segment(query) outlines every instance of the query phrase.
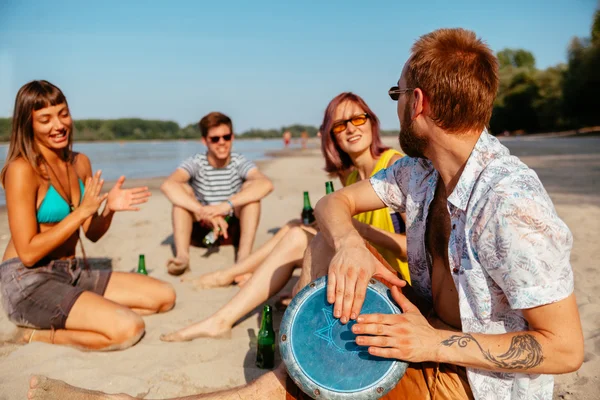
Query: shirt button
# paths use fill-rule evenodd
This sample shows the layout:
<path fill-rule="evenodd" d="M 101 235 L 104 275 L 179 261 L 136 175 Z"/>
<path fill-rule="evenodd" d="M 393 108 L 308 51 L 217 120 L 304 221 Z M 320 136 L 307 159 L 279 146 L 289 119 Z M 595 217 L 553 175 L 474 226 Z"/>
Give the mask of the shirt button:
<path fill-rule="evenodd" d="M 453 272 L 454 274 L 458 274 L 459 270 L 458 268 L 453 268 Z"/>
<path fill-rule="evenodd" d="M 456 224 L 453 224 L 452 229 L 455 230 L 456 228 Z"/>

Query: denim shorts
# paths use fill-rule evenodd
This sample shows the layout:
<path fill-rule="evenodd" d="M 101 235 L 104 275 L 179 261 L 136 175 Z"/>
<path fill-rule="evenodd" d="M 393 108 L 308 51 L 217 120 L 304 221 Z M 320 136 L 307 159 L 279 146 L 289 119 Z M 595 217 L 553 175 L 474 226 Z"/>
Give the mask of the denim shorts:
<path fill-rule="evenodd" d="M 19 326 L 38 329 L 63 329 L 70 311 L 79 296 L 85 291 L 90 291 L 103 296 L 111 276 L 111 270 L 98 270 L 82 269 L 83 260 L 75 258 L 64 260 L 55 260 L 43 265 L 37 265 L 29 268 L 24 266 L 18 258 L 12 258 L 0 263 L 0 286 L 3 308 L 12 322 Z"/>

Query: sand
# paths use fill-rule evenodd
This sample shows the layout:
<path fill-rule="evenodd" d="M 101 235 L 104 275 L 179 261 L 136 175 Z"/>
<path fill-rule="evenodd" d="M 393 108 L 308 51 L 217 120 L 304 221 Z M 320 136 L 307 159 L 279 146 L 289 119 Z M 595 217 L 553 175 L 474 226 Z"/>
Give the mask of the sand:
<path fill-rule="evenodd" d="M 255 338 L 258 331 L 260 314 L 258 308 L 234 327 L 231 339 L 203 339 L 182 343 L 162 343 L 158 336 L 210 315 L 235 294 L 237 287 L 195 291 L 191 284 L 166 274 L 165 263 L 170 256 L 171 229 L 169 201 L 159 192 L 160 178 L 135 182 L 149 185 L 154 195 L 140 212 L 118 214 L 106 236 L 97 243 L 85 242 L 87 255 L 110 265 L 117 271 L 131 271 L 136 267 L 138 254 L 145 253 L 149 274 L 174 284 L 177 292 L 177 305 L 170 313 L 145 317 L 146 335 L 135 347 L 119 352 L 103 353 L 83 352 L 66 347 L 37 343 L 22 345 L 5 344 L 0 346 L 0 399 L 26 399 L 29 375 L 42 374 L 82 387 L 114 393 L 121 392 L 153 399 L 195 394 L 238 385 L 251 381 L 265 372 L 254 366 L 256 354 Z M 533 154 L 524 154 L 522 159 L 537 171 L 552 197 L 558 212 L 573 232 L 574 246 L 571 259 L 575 274 L 575 288 L 585 336 L 585 362 L 578 372 L 556 377 L 555 399 L 597 399 L 600 388 L 600 284 L 596 265 L 600 255 L 598 240 L 600 233 L 600 160 L 598 147 L 590 148 L 589 143 L 582 143 L 582 151 L 566 152 L 549 151 L 546 147 L 562 145 L 545 142 L 546 146 Z M 275 189 L 264 201 L 256 245 L 262 243 L 287 220 L 298 217 L 302 204 L 302 191 L 309 190 L 313 206 L 324 193 L 327 178 L 322 170 L 323 162 L 313 141 L 313 149 L 281 152 L 277 157 L 260 164 L 261 170 L 274 181 Z M 232 247 L 222 247 L 217 253 L 207 254 L 205 249 L 193 248 L 191 254 L 192 276 L 230 266 L 234 260 Z M 0 211 L 0 248 L 4 248 L 10 236 L 5 211 Z M 15 328 L 0 311 L 0 336 Z M 518 154 L 522 142 L 510 139 L 505 142 Z M 397 147 L 395 138 L 385 138 L 386 143 Z M 279 323 L 282 313 L 275 311 L 275 325 Z M 295 279 L 282 291 L 289 291 Z M 276 296 L 268 302 L 274 304 Z"/>

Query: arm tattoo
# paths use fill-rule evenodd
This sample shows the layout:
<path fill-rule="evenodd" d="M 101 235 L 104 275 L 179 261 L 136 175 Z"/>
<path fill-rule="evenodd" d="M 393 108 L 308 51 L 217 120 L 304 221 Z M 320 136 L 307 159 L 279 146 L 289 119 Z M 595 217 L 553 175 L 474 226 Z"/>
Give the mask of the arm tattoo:
<path fill-rule="evenodd" d="M 539 365 L 544 359 L 541 344 L 530 334 L 517 335 L 512 338 L 509 348 L 505 353 L 497 356 L 492 355 L 490 351 L 484 350 L 478 342 L 472 335 L 466 333 L 462 335 L 453 335 L 448 339 L 441 342 L 442 345 L 449 347 L 456 343 L 462 348 L 466 347 L 472 341 L 477 345 L 482 353 L 485 359 L 500 368 L 509 370 L 518 369 L 529 369 Z"/>

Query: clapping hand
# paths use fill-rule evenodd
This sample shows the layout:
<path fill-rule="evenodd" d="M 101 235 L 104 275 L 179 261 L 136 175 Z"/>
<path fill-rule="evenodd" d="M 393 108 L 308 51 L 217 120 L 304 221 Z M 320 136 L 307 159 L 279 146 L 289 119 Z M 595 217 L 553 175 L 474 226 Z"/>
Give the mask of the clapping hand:
<path fill-rule="evenodd" d="M 83 197 L 80 202 L 78 208 L 84 212 L 86 218 L 95 214 L 104 200 L 107 198 L 107 194 L 101 194 L 101 192 L 104 181 L 101 177 L 101 171 L 99 170 L 93 176 L 86 179 Z"/>
<path fill-rule="evenodd" d="M 145 203 L 151 195 L 147 187 L 139 187 L 128 189 L 123 189 L 122 187 L 126 177 L 121 176 L 117 181 L 113 187 L 108 193 L 107 202 L 107 206 L 110 211 L 138 211 L 139 209 L 138 205 Z"/>

